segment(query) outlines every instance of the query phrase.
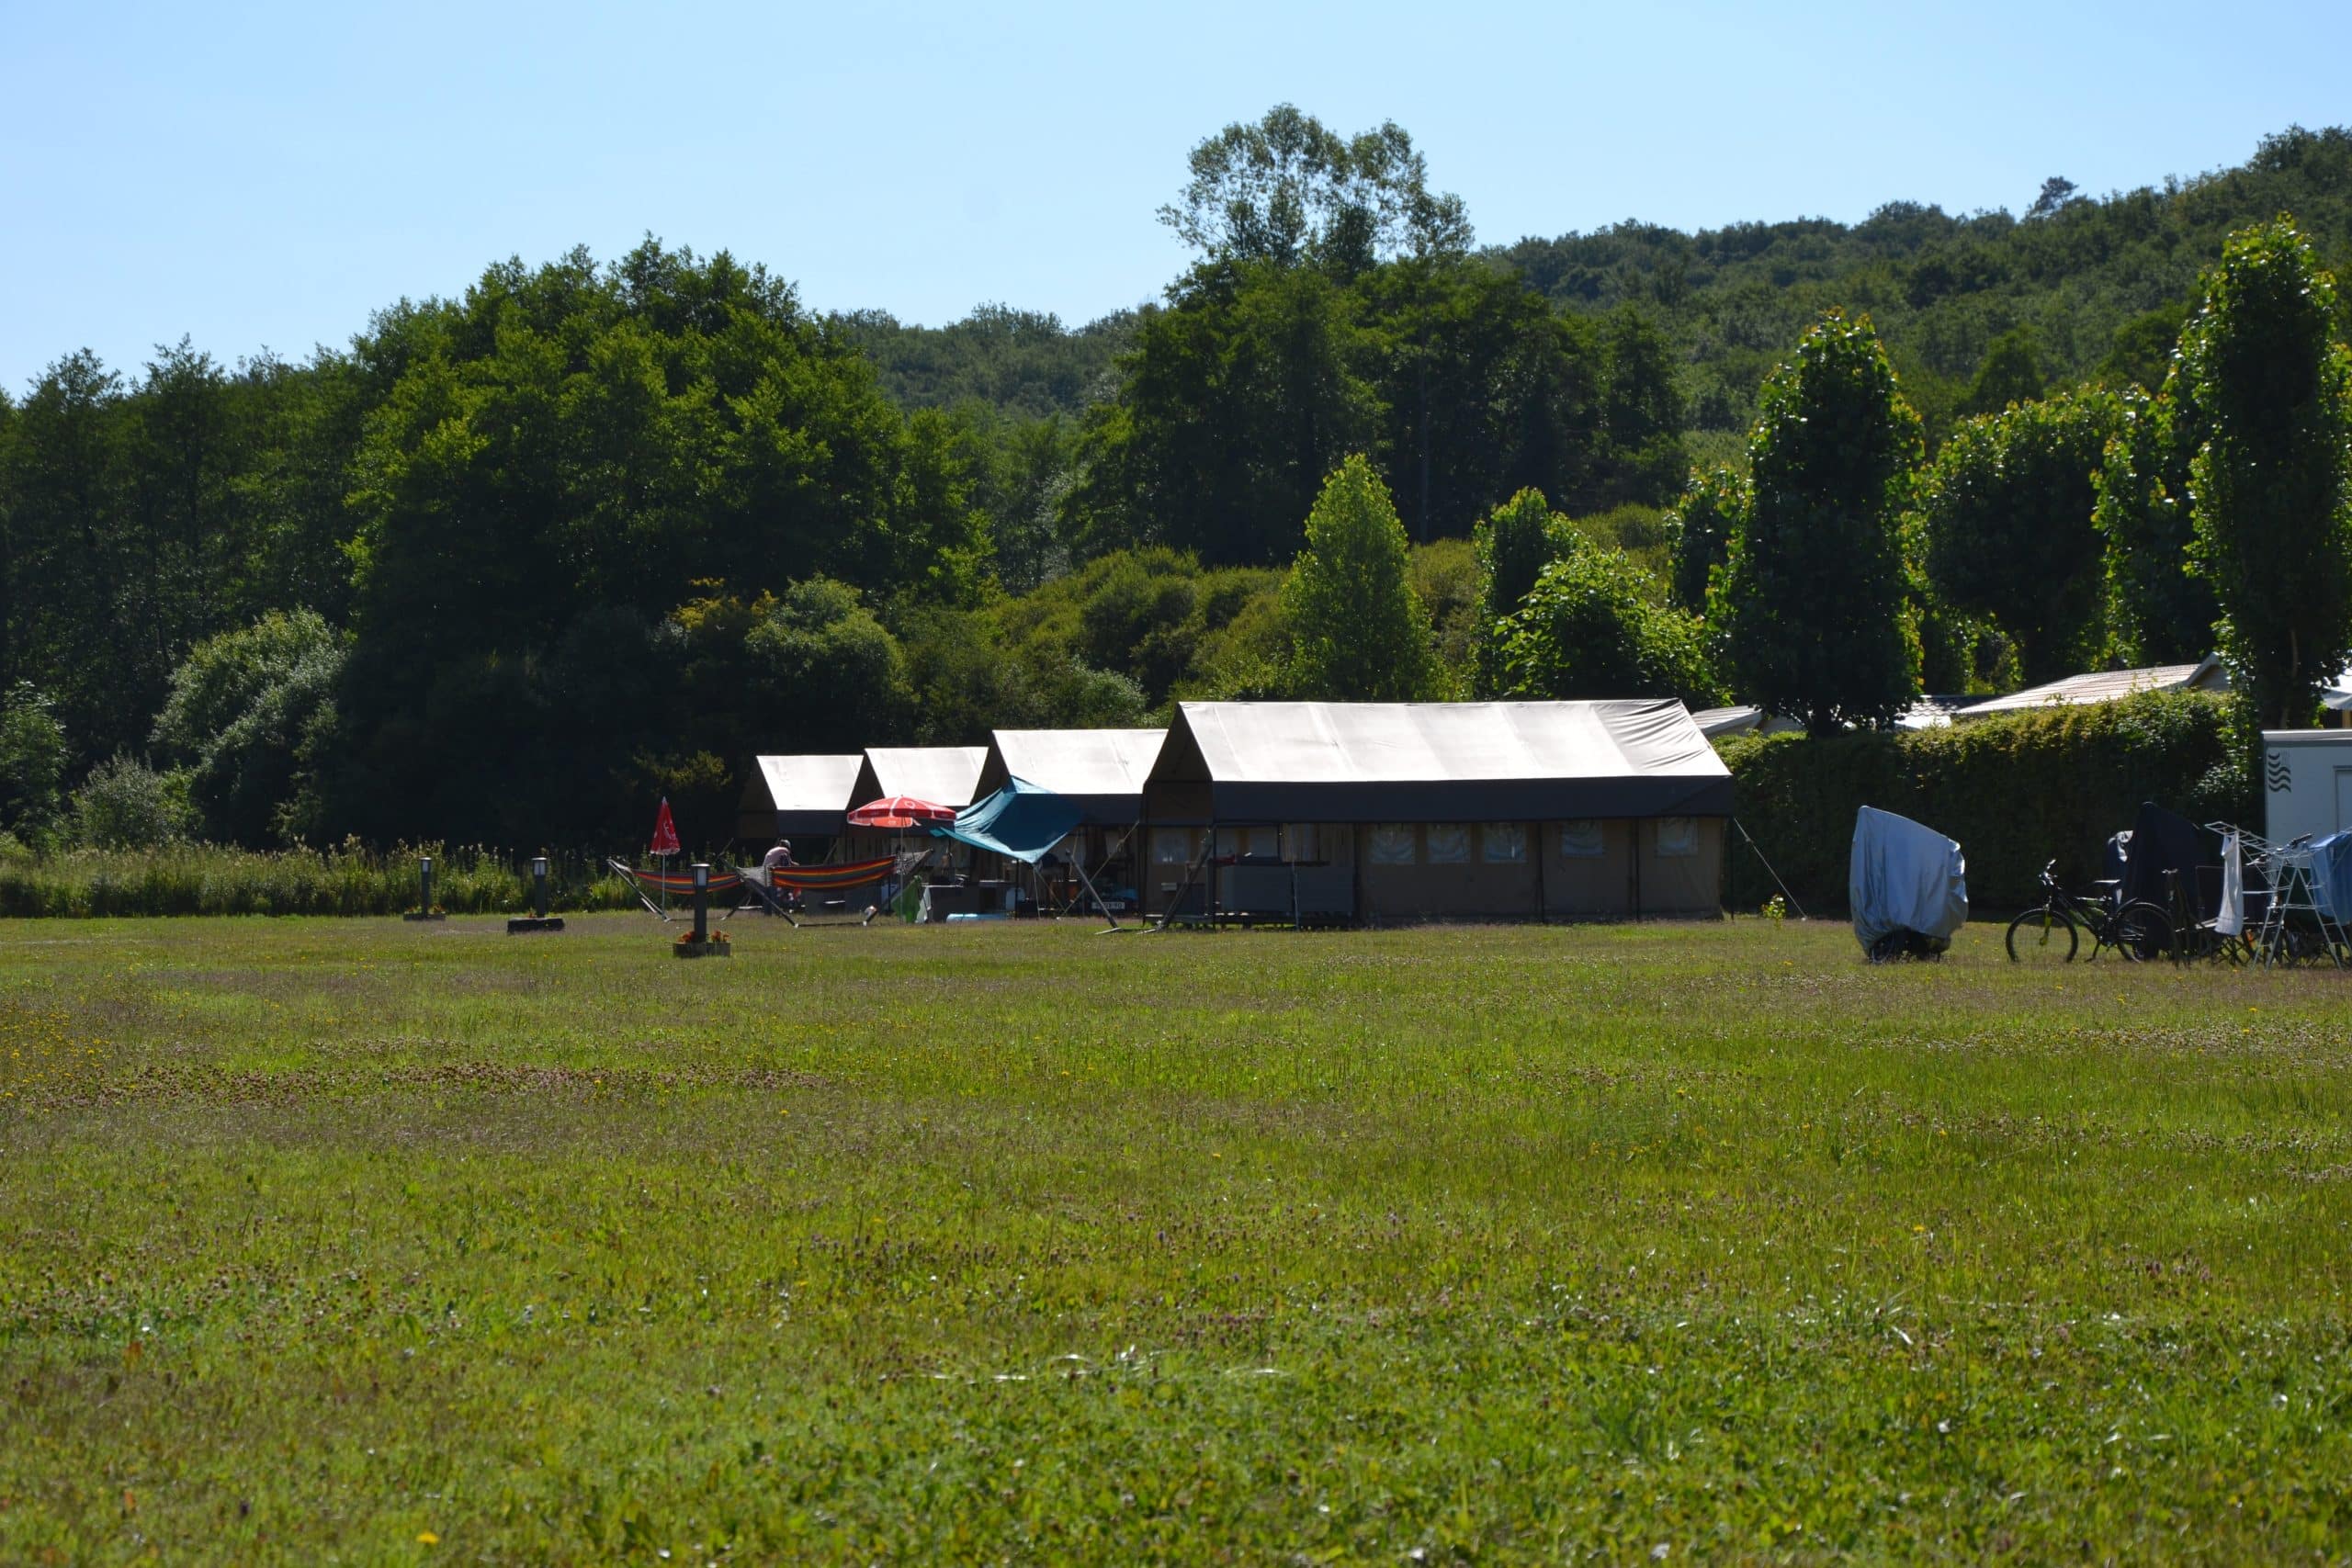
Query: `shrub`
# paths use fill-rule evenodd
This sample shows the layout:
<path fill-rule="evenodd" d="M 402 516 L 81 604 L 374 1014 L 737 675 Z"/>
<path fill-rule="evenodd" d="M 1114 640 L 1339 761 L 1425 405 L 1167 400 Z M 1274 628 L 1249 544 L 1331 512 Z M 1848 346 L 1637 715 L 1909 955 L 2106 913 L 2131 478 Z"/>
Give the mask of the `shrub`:
<path fill-rule="evenodd" d="M 1655 581 L 1620 550 L 1573 538 L 1565 556 L 1545 567 L 1516 612 L 1499 624 L 1502 695 L 1544 698 L 1679 697 L 1694 708 L 1713 705 L 1724 699 L 1710 661 L 1705 628 L 1694 615 L 1654 602 Z"/>
<path fill-rule="evenodd" d="M 134 758 L 120 754 L 93 769 L 73 799 L 74 840 L 82 846 L 98 849 L 153 849 L 188 836 L 191 822 L 187 775 L 179 772 L 159 773 Z"/>
<path fill-rule="evenodd" d="M 0 699 L 0 828 L 26 840 L 41 840 L 54 826 L 69 751 L 65 732 L 53 716 L 51 700 L 28 682 L 19 682 Z"/>
<path fill-rule="evenodd" d="M 259 852 L 184 842 L 144 852 L 85 849 L 48 855 L 19 853 L 0 856 L 0 918 L 199 915 L 393 915 L 417 907 L 419 854 L 431 853 L 435 860 L 435 903 L 452 914 L 519 913 L 529 902 L 528 858 L 476 848 L 447 851 L 436 845 L 379 852 L 350 842 L 334 849 Z M 592 855 L 551 856 L 552 896 L 559 909 L 628 908 L 631 891 Z"/>
<path fill-rule="evenodd" d="M 2224 705 L 2207 694 L 2144 694 L 2127 701 L 1981 719 L 1917 733 L 1859 732 L 1826 737 L 1740 737 L 1718 744 L 1734 775 L 1738 818 L 1811 914 L 1844 908 L 1852 824 L 1864 803 L 1910 817 L 1955 839 L 1964 848 L 1973 908 L 1989 915 L 2038 902 L 2038 873 L 2053 857 L 2062 879 L 2078 887 L 2096 875 L 2104 840 L 2130 825 L 2141 801 L 2151 800 L 2199 820 L 2250 818 L 2256 805 L 2231 763 Z M 1726 854 L 1726 903 L 1733 908 L 1753 908 L 1777 889 L 1736 832 Z"/>

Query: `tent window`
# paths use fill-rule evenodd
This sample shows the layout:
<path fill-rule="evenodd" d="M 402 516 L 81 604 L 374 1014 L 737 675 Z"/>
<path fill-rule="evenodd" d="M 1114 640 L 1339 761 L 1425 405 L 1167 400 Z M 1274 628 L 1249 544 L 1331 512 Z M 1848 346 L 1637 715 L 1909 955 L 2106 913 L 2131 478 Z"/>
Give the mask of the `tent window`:
<path fill-rule="evenodd" d="M 1425 829 L 1429 863 L 1432 864 L 1466 864 L 1470 859 L 1469 832 L 1465 826 L 1459 824 L 1430 824 Z"/>
<path fill-rule="evenodd" d="M 1601 858 L 1604 853 L 1604 840 L 1601 822 L 1597 819 L 1575 819 L 1562 822 L 1559 828 L 1560 852 L 1563 859 Z"/>
<path fill-rule="evenodd" d="M 1311 863 L 1320 859 L 1317 829 L 1316 824 L 1288 824 L 1282 829 L 1286 858 L 1291 861 Z"/>
<path fill-rule="evenodd" d="M 1407 824 L 1382 824 L 1372 828 L 1368 857 L 1371 863 L 1387 865 L 1411 865 L 1417 861 L 1414 828 Z"/>
<path fill-rule="evenodd" d="M 1489 823 L 1482 828 L 1482 857 L 1487 863 L 1523 863 L 1527 858 L 1525 829 L 1519 823 Z"/>
<path fill-rule="evenodd" d="M 1185 865 L 1192 858 L 1192 835 L 1185 829 L 1154 829 L 1152 839 L 1154 863 L 1164 865 Z"/>
<path fill-rule="evenodd" d="M 1688 817 L 1661 818 L 1656 823 L 1657 852 L 1660 858 L 1696 856 L 1699 852 L 1699 835 L 1696 818 Z"/>
<path fill-rule="evenodd" d="M 1243 839 L 1242 852 L 1253 857 L 1276 858 L 1279 854 L 1279 843 L 1278 829 L 1272 826 L 1256 826 L 1247 829 Z"/>

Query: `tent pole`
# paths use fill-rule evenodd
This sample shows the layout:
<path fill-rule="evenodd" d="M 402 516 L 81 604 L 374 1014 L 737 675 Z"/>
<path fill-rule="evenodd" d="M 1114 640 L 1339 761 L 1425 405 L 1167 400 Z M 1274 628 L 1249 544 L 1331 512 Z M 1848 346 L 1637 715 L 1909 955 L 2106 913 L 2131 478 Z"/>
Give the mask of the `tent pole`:
<path fill-rule="evenodd" d="M 1540 922 L 1549 923 L 1548 897 L 1544 870 L 1544 824 L 1539 821 L 1533 824 L 1534 851 L 1536 870 L 1537 916 Z"/>
<path fill-rule="evenodd" d="M 1735 817 L 1731 820 L 1767 871 L 1796 913 L 1801 921 L 1807 919 L 1801 906 L 1781 880 L 1739 819 Z"/>
<path fill-rule="evenodd" d="M 1287 841 L 1290 836 L 1286 829 L 1277 829 L 1282 832 L 1283 847 L 1287 852 L 1285 857 L 1289 863 L 1291 898 L 1294 931 L 1303 930 L 1298 886 L 1298 871 L 1295 844 Z"/>
<path fill-rule="evenodd" d="M 1108 910 L 1107 904 L 1088 876 L 1081 859 L 1073 859 L 1072 865 L 1091 897 L 1094 897 L 1099 910 L 1108 921 L 1110 930 L 1116 931 L 1122 929 L 1114 916 Z"/>

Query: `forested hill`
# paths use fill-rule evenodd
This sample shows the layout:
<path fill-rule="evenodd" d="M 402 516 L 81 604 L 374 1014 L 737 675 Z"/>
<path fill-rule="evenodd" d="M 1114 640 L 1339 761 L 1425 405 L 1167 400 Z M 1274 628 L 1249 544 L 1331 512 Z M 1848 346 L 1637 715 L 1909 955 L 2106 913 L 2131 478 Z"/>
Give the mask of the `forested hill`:
<path fill-rule="evenodd" d="M 886 311 L 866 309 L 836 316 L 834 324 L 872 360 L 883 389 L 903 408 L 952 408 L 971 401 L 1023 420 L 1072 413 L 1115 392 L 1112 364 L 1133 342 L 1136 314 L 1124 310 L 1073 329 L 1055 316 L 989 303 L 944 328 L 902 323 Z"/>
<path fill-rule="evenodd" d="M 1995 342 L 2023 328 L 2037 374 L 2046 381 L 2154 382 L 2177 333 L 2197 278 L 2234 228 L 2291 212 L 2338 276 L 2352 270 L 2352 130 L 2296 129 L 2266 139 L 2244 165 L 2105 196 L 2086 196 L 2055 180 L 2021 218 L 2005 210 L 1958 215 L 1911 200 L 1892 200 L 1855 225 L 1817 219 L 1742 222 L 1694 233 L 1639 221 L 1485 250 L 1563 310 L 1600 315 L 1633 306 L 1659 322 L 1675 349 L 1690 425 L 1700 430 L 1744 430 L 1762 378 L 1805 327 L 1830 305 L 1868 312 L 1887 344 L 1910 400 L 1938 434 L 1962 408 Z M 1111 391 L 1110 361 L 1133 340 L 1131 312 L 1067 330 L 1055 318 L 992 305 L 944 328 L 906 326 L 877 311 L 841 318 L 876 363 L 885 389 L 904 407 L 945 407 L 968 400 L 1025 417 L 1071 411 Z"/>
<path fill-rule="evenodd" d="M 2177 335 L 2199 271 L 2218 256 L 2226 234 L 2249 223 L 2290 212 L 2339 276 L 2352 261 L 2352 130 L 2292 129 L 2266 139 L 2245 165 L 2102 197 L 2084 197 L 2054 179 L 2021 219 L 2003 210 L 1958 216 L 1911 201 L 1892 201 L 1855 226 L 1819 220 L 1743 223 L 1691 233 L 1638 222 L 1548 240 L 1529 238 L 1492 253 L 1560 306 L 1605 312 L 1631 303 L 1656 315 L 1680 353 L 1693 425 L 1738 429 L 1748 420 L 1757 387 L 1795 336 L 1830 305 L 1868 312 L 1903 378 L 1905 396 L 1935 426 L 1965 395 L 1996 339 L 2024 327 L 2048 378 L 2154 382 Z"/>

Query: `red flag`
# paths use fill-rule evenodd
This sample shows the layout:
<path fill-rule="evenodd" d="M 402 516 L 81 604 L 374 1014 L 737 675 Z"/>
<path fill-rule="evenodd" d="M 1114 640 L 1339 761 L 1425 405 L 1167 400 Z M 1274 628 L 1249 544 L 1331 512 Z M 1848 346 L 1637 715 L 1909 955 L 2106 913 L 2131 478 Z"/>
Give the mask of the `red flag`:
<path fill-rule="evenodd" d="M 656 856 L 679 853 L 681 847 L 666 796 L 662 798 L 650 848 Z"/>

